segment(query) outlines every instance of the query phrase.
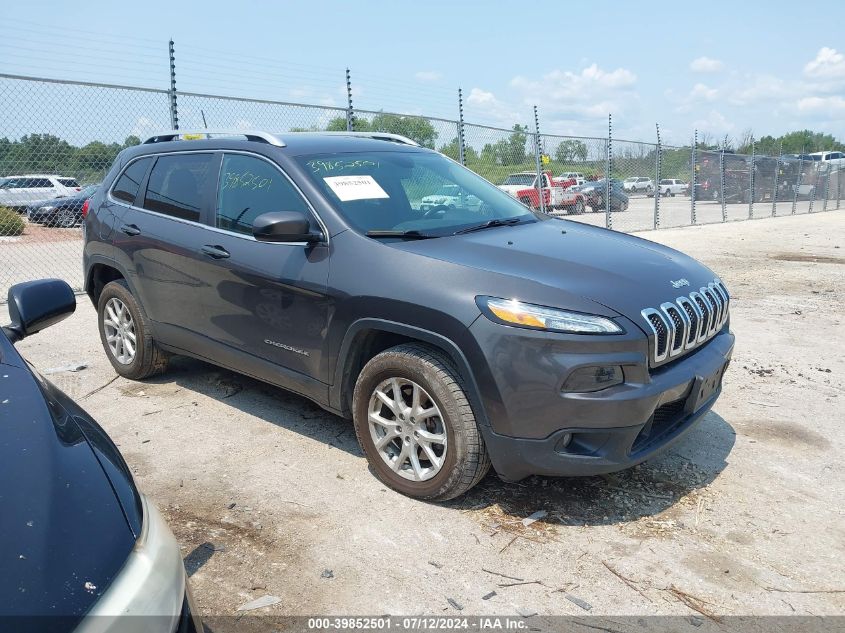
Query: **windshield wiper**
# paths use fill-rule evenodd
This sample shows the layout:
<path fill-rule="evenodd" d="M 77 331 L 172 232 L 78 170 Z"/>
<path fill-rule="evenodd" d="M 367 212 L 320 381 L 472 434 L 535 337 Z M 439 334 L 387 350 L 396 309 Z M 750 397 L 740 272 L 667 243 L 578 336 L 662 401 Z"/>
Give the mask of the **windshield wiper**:
<path fill-rule="evenodd" d="M 371 230 L 366 232 L 366 236 L 371 237 L 396 237 L 408 239 L 428 239 L 437 237 L 437 236 L 421 232 L 418 230 L 407 230 L 403 231 L 399 230 Z"/>
<path fill-rule="evenodd" d="M 517 218 L 499 219 L 493 219 L 481 224 L 468 227 L 456 231 L 453 235 L 463 234 L 481 230 L 488 228 L 513 225 L 522 222 L 522 218 L 516 217 Z"/>

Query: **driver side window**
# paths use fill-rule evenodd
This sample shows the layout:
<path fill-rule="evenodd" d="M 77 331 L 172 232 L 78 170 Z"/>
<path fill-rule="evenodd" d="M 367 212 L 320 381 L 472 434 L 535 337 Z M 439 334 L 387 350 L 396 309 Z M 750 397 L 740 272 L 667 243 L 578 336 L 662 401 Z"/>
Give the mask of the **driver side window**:
<path fill-rule="evenodd" d="M 238 154 L 224 154 L 218 189 L 215 224 L 217 228 L 244 234 L 252 235 L 253 220 L 263 213 L 285 211 L 300 211 L 310 218 L 311 214 L 306 202 L 287 178 L 270 162 L 256 157 Z"/>

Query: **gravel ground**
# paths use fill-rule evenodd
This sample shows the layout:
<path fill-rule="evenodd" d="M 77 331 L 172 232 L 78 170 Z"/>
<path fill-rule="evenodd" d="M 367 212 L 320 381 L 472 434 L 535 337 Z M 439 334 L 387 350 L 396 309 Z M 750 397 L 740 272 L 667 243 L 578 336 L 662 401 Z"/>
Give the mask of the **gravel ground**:
<path fill-rule="evenodd" d="M 41 371 L 77 363 L 89 365 L 84 371 L 51 373 L 50 378 L 78 399 L 116 441 L 134 472 L 139 486 L 162 509 L 182 546 L 195 597 L 203 615 L 233 615 L 239 605 L 268 594 L 282 599 L 259 614 L 459 614 L 451 601 L 463 607 L 462 614 L 557 615 L 602 614 L 742 615 L 841 614 L 845 611 L 845 508 L 845 366 L 840 335 L 845 307 L 845 213 L 830 213 L 658 231 L 642 236 L 684 250 L 714 268 L 733 294 L 732 325 L 738 341 L 721 399 L 696 430 L 670 452 L 633 470 L 595 478 L 534 478 L 508 485 L 492 474 L 465 497 L 442 505 L 412 501 L 385 488 L 371 475 L 348 422 L 324 412 L 300 397 L 197 361 L 178 359 L 168 375 L 141 384 L 116 378 L 100 347 L 94 310 L 82 296 L 75 316 L 18 346 Z M 540 509 L 548 516 L 525 527 L 522 520 Z"/>

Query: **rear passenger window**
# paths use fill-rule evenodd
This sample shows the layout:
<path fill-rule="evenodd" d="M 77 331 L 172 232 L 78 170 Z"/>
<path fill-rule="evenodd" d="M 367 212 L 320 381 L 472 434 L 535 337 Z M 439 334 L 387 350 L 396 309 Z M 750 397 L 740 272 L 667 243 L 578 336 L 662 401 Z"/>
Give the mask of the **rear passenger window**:
<path fill-rule="evenodd" d="M 253 222 L 257 216 L 267 212 L 290 211 L 300 211 L 311 217 L 307 205 L 300 194 L 278 168 L 266 161 L 252 156 L 228 154 L 224 155 L 218 192 L 216 219 L 216 226 L 222 229 L 251 235 Z"/>
<path fill-rule="evenodd" d="M 203 197 L 211 170 L 213 154 L 181 154 L 160 156 L 157 160 L 150 174 L 143 205 L 145 209 L 182 219 L 193 221 L 200 221 Z"/>
<path fill-rule="evenodd" d="M 53 183 L 49 179 L 45 178 L 33 178 L 27 186 L 31 188 L 54 188 Z"/>
<path fill-rule="evenodd" d="M 112 196 L 117 199 L 128 203 L 133 204 L 138 193 L 140 185 L 152 160 L 150 157 L 145 157 L 130 164 L 118 179 L 112 190 Z"/>
<path fill-rule="evenodd" d="M 69 187 L 79 187 L 78 181 L 73 178 L 57 178 L 58 182 L 64 186 Z"/>

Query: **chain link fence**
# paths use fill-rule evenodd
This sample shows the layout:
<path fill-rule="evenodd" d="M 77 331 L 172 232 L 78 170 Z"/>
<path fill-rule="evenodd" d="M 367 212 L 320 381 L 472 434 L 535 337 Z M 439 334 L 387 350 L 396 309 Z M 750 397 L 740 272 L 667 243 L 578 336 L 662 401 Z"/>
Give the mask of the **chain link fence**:
<path fill-rule="evenodd" d="M 497 185 L 505 186 L 524 202 L 550 214 L 626 232 L 824 211 L 840 208 L 843 195 L 842 166 L 800 157 L 773 157 L 608 138 L 572 137 L 543 134 L 520 124 L 506 129 L 431 117 L 282 102 L 89 83 L 0 75 L 0 100 L 5 114 L 0 122 L 0 302 L 13 283 L 48 276 L 65 278 L 76 290 L 82 290 L 82 205 L 105 175 L 119 151 L 177 123 L 181 129 L 264 129 L 276 132 L 335 130 L 397 132 L 455 159 Z"/>

